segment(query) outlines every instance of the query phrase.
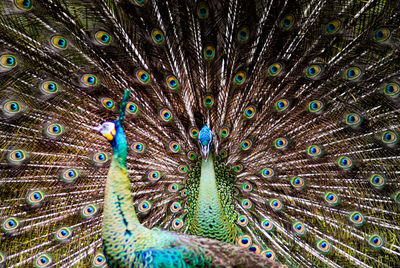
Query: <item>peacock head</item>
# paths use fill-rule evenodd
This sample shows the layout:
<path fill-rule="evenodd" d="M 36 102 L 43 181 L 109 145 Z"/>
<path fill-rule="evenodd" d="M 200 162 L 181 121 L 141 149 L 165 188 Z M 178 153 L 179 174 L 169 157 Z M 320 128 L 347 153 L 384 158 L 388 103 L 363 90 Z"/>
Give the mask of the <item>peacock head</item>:
<path fill-rule="evenodd" d="M 201 148 L 201 153 L 204 159 L 207 161 L 211 146 L 212 142 L 213 134 L 209 127 L 206 125 L 204 125 L 199 134 L 199 141 Z"/>
<path fill-rule="evenodd" d="M 116 134 L 117 133 L 116 128 L 116 123 L 112 121 L 108 121 L 96 127 L 93 127 L 93 130 L 98 132 L 108 140 L 111 142 L 113 141 Z"/>

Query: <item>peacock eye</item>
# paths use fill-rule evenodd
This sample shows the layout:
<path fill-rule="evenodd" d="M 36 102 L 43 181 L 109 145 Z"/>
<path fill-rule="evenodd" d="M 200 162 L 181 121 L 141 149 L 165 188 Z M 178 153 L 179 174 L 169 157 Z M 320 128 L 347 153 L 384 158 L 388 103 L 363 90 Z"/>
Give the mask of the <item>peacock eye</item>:
<path fill-rule="evenodd" d="M 196 139 L 198 138 L 199 132 L 198 128 L 194 127 L 193 127 L 189 129 L 189 131 L 191 138 Z"/>
<path fill-rule="evenodd" d="M 398 139 L 396 134 L 392 131 L 386 131 L 382 133 L 382 138 L 381 138 L 384 143 L 387 144 L 394 144 L 396 143 Z"/>
<path fill-rule="evenodd" d="M 324 106 L 324 105 L 321 101 L 317 100 L 316 100 L 309 102 L 307 109 L 308 107 L 308 111 L 313 113 L 317 113 L 323 110 Z"/>
<path fill-rule="evenodd" d="M 136 106 L 138 105 L 132 102 L 128 102 L 126 108 L 126 110 L 129 114 L 134 115 L 138 114 L 139 110 L 138 106 Z"/>
<path fill-rule="evenodd" d="M 142 84 L 149 84 L 150 82 L 150 78 L 149 73 L 143 70 L 138 70 L 136 73 L 136 77 L 138 81 Z"/>
<path fill-rule="evenodd" d="M 241 172 L 243 169 L 243 165 L 242 164 L 238 164 L 234 166 L 233 169 L 234 172 L 237 173 Z"/>
<path fill-rule="evenodd" d="M 268 178 L 266 179 L 272 178 L 275 174 L 273 169 L 269 168 L 265 168 L 261 171 L 261 176 L 264 178 Z"/>
<path fill-rule="evenodd" d="M 208 109 L 210 109 L 214 103 L 214 99 L 211 95 L 207 95 L 206 97 L 205 95 L 203 102 L 204 106 Z"/>
<path fill-rule="evenodd" d="M 14 150 L 9 153 L 7 159 L 13 164 L 19 164 L 26 160 L 26 155 L 25 151 L 18 149 L 19 150 Z"/>
<path fill-rule="evenodd" d="M 279 138 L 275 140 L 274 143 L 275 148 L 279 149 L 283 149 L 287 147 L 288 145 L 288 140 L 285 138 Z"/>
<path fill-rule="evenodd" d="M 325 193 L 323 197 L 324 197 L 324 199 L 329 205 L 334 206 L 338 205 L 340 201 L 339 200 L 338 196 L 334 193 L 332 192 L 328 192 L 326 193 Z"/>
<path fill-rule="evenodd" d="M 204 48 L 203 53 L 204 59 L 208 61 L 212 61 L 214 59 L 215 55 L 215 48 L 213 46 L 209 45 Z"/>
<path fill-rule="evenodd" d="M 377 250 L 383 247 L 384 242 L 383 238 L 380 235 L 374 234 L 368 238 L 368 242 L 370 246 Z"/>
<path fill-rule="evenodd" d="M 244 84 L 246 80 L 246 76 L 245 73 L 241 72 L 240 72 L 236 74 L 234 78 L 234 84 L 238 86 L 240 86 Z"/>
<path fill-rule="evenodd" d="M 13 217 L 11 217 L 6 219 L 5 219 L 2 224 L 2 229 L 7 233 L 15 231 L 19 226 L 19 220 Z"/>
<path fill-rule="evenodd" d="M 372 186 L 377 189 L 382 189 L 385 185 L 386 181 L 384 177 L 382 175 L 378 174 L 372 174 L 374 175 L 370 176 L 369 180 Z"/>
<path fill-rule="evenodd" d="M 250 106 L 246 108 L 244 112 L 244 116 L 246 119 L 250 119 L 254 117 L 256 113 L 256 109 L 255 106 Z"/>
<path fill-rule="evenodd" d="M 313 157 L 317 157 L 321 156 L 323 152 L 321 148 L 319 146 L 315 145 L 313 145 L 309 146 L 306 150 L 306 152 L 309 156 Z"/>
<path fill-rule="evenodd" d="M 180 190 L 180 186 L 178 184 L 174 183 L 175 184 L 171 184 L 168 186 L 168 190 L 170 193 L 174 193 Z"/>
<path fill-rule="evenodd" d="M 138 208 L 139 212 L 143 213 L 147 212 L 151 209 L 152 205 L 149 201 L 145 200 L 145 201 L 140 202 L 138 206 Z"/>
<path fill-rule="evenodd" d="M 111 41 L 112 38 L 111 38 L 110 34 L 104 31 L 100 30 L 101 31 L 97 31 L 94 36 L 95 37 L 95 41 L 100 45 L 106 46 L 110 45 Z"/>
<path fill-rule="evenodd" d="M 341 26 L 341 21 L 339 20 L 332 20 L 334 21 L 330 21 L 326 26 L 325 32 L 328 34 L 334 34 L 338 32 L 340 30 Z"/>
<path fill-rule="evenodd" d="M 243 27 L 238 31 L 237 38 L 240 43 L 243 43 L 247 41 L 249 37 L 249 31 L 247 27 Z"/>
<path fill-rule="evenodd" d="M 241 149 L 247 151 L 245 150 L 249 150 L 250 149 L 252 145 L 252 141 L 248 139 L 244 140 L 241 142 Z"/>
<path fill-rule="evenodd" d="M 286 31 L 292 28 L 294 24 L 295 20 L 294 16 L 289 14 L 290 15 L 286 15 L 282 20 L 281 19 L 280 26 L 283 31 Z"/>
<path fill-rule="evenodd" d="M 278 100 L 275 104 L 275 109 L 279 112 L 285 111 L 289 106 L 289 104 L 290 104 L 288 100 L 284 99 L 282 99 Z"/>
<path fill-rule="evenodd" d="M 394 98 L 398 97 L 400 93 L 399 86 L 397 83 L 396 83 L 393 82 L 385 84 L 385 85 L 383 90 L 384 94 L 390 97 Z"/>
<path fill-rule="evenodd" d="M 139 142 L 134 142 L 131 146 L 132 150 L 133 150 L 137 153 L 141 153 L 145 151 L 146 147 L 143 143 Z"/>
<path fill-rule="evenodd" d="M 45 130 L 45 134 L 48 136 L 53 138 L 59 136 L 63 133 L 64 129 L 62 125 L 57 123 L 53 123 L 53 124 L 48 125 L 46 129 Z"/>
<path fill-rule="evenodd" d="M 11 55 L 1 55 L 0 58 L 0 63 L 1 65 L 0 72 L 3 71 L 7 71 L 11 69 L 16 67 L 17 65 L 17 60 L 15 56 Z"/>
<path fill-rule="evenodd" d="M 34 191 L 30 193 L 29 193 L 26 198 L 27 203 L 31 205 L 37 205 L 43 200 L 45 196 L 43 192 L 39 191 Z"/>
<path fill-rule="evenodd" d="M 343 169 L 348 170 L 346 169 L 351 169 L 353 167 L 353 163 L 351 159 L 350 158 L 346 156 L 344 156 L 340 157 L 337 161 L 337 164 Z"/>
<path fill-rule="evenodd" d="M 67 239 L 71 237 L 72 233 L 71 229 L 67 227 L 63 227 L 59 229 L 58 229 L 55 234 L 55 237 L 58 242 L 62 242 L 67 240 Z"/>
<path fill-rule="evenodd" d="M 225 150 L 221 150 L 219 155 L 221 155 L 219 156 L 223 159 L 226 158 L 228 154 L 227 153 Z"/>
<path fill-rule="evenodd" d="M 59 49 L 63 50 L 67 49 L 68 45 L 68 42 L 64 37 L 60 36 L 53 36 L 51 39 L 51 43 L 53 47 Z"/>
<path fill-rule="evenodd" d="M 350 113 L 346 115 L 345 119 L 345 123 L 350 126 L 358 126 L 361 122 L 361 118 L 358 114 L 354 113 Z"/>
<path fill-rule="evenodd" d="M 275 254 L 273 250 L 269 249 L 267 250 L 266 250 L 261 253 L 262 255 L 263 256 L 268 259 L 272 261 L 275 259 Z"/>
<path fill-rule="evenodd" d="M 180 87 L 180 83 L 179 82 L 176 78 L 176 77 L 172 75 L 168 75 L 166 79 L 167 86 L 172 90 L 176 90 Z"/>
<path fill-rule="evenodd" d="M 161 177 L 161 173 L 158 171 L 151 171 L 153 172 L 149 172 L 147 176 L 150 181 L 158 181 Z"/>
<path fill-rule="evenodd" d="M 166 122 L 170 122 L 172 119 L 172 114 L 170 110 L 166 108 L 162 108 L 164 109 L 161 109 L 160 114 L 162 120 Z"/>
<path fill-rule="evenodd" d="M 208 18 L 209 14 L 209 9 L 206 3 L 202 2 L 201 1 L 198 5 L 197 10 L 198 17 L 201 19 L 205 19 Z"/>
<path fill-rule="evenodd" d="M 331 250 L 331 245 L 328 241 L 324 239 L 320 239 L 317 243 L 317 248 L 321 253 L 325 254 L 329 254 Z"/>
<path fill-rule="evenodd" d="M 176 201 L 172 203 L 170 207 L 170 211 L 174 213 L 175 213 L 181 210 L 182 208 L 182 206 L 180 202 Z"/>
<path fill-rule="evenodd" d="M 221 128 L 220 132 L 220 136 L 221 138 L 225 138 L 229 135 L 230 131 L 228 127 L 224 127 L 222 128 Z"/>
<path fill-rule="evenodd" d="M 180 147 L 179 143 L 178 143 L 175 141 L 171 141 L 169 144 L 169 149 L 172 151 L 170 152 L 177 153 L 180 151 Z"/>
<path fill-rule="evenodd" d="M 297 221 L 292 224 L 292 228 L 296 234 L 296 235 L 300 236 L 304 236 L 306 232 L 306 230 L 304 224 L 301 222 Z"/>
<path fill-rule="evenodd" d="M 92 87 L 97 85 L 98 84 L 98 80 L 96 76 L 92 74 L 84 74 L 81 78 L 81 82 L 84 86 L 88 87 Z"/>
<path fill-rule="evenodd" d="M 4 112 L 9 115 L 12 116 L 19 113 L 22 109 L 21 108 L 21 104 L 17 101 L 7 101 L 3 106 Z"/>
<path fill-rule="evenodd" d="M 43 82 L 40 87 L 41 91 L 47 94 L 53 94 L 58 92 L 59 88 L 58 84 L 56 82 L 52 81 L 45 81 L 47 82 Z"/>
<path fill-rule="evenodd" d="M 350 67 L 345 70 L 345 77 L 346 79 L 351 81 L 355 80 L 361 76 L 362 72 L 360 68 L 356 67 Z"/>
<path fill-rule="evenodd" d="M 248 222 L 248 218 L 244 215 L 242 215 L 238 217 L 237 221 L 236 221 L 238 225 L 243 226 L 247 226 Z"/>
<path fill-rule="evenodd" d="M 268 232 L 269 232 L 273 231 L 274 227 L 274 225 L 272 221 L 268 218 L 264 218 L 266 219 L 262 219 L 261 223 L 261 227 Z"/>
<path fill-rule="evenodd" d="M 302 178 L 298 176 L 296 176 L 292 178 L 290 182 L 292 186 L 293 187 L 297 190 L 300 190 L 304 188 L 306 184 L 305 185 L 305 180 Z"/>
<path fill-rule="evenodd" d="M 61 176 L 61 179 L 66 182 L 70 183 L 76 180 L 79 176 L 79 172 L 75 169 L 71 168 L 64 171 Z"/>
<path fill-rule="evenodd" d="M 197 154 L 192 151 L 189 151 L 187 155 L 189 160 L 193 161 L 197 159 L 198 158 Z"/>
<path fill-rule="evenodd" d="M 251 236 L 245 235 L 238 237 L 238 245 L 242 247 L 247 248 L 252 244 L 252 241 L 250 237 Z"/>
<path fill-rule="evenodd" d="M 103 152 L 98 152 L 93 155 L 92 160 L 95 164 L 103 164 L 107 162 L 108 160 L 109 159 L 107 154 Z"/>
<path fill-rule="evenodd" d="M 95 215 L 97 211 L 97 207 L 95 205 L 91 204 L 84 206 L 82 210 L 81 211 L 81 216 L 86 219 L 88 219 Z"/>
<path fill-rule="evenodd" d="M 92 261 L 93 267 L 103 267 L 106 263 L 106 259 L 103 253 L 96 253 Z"/>
<path fill-rule="evenodd" d="M 356 211 L 354 212 L 352 212 L 349 217 L 350 222 L 356 226 L 357 227 L 359 227 L 363 225 L 365 220 L 363 215 L 360 212 Z"/>
<path fill-rule="evenodd" d="M 178 172 L 184 174 L 188 172 L 188 167 L 185 165 L 179 165 L 178 168 Z"/>
<path fill-rule="evenodd" d="M 184 223 L 182 219 L 178 218 L 176 220 L 175 218 L 172 222 L 172 227 L 174 230 L 178 230 L 182 228 L 184 225 Z"/>
<path fill-rule="evenodd" d="M 275 63 L 270 66 L 269 65 L 268 71 L 268 75 L 271 76 L 276 76 L 280 74 L 282 70 L 283 67 L 282 64 L 278 63 Z"/>
<path fill-rule="evenodd" d="M 386 28 L 381 28 L 374 31 L 373 40 L 376 42 L 383 42 L 388 40 L 391 36 L 391 32 Z"/>
<path fill-rule="evenodd" d="M 270 201 L 269 199 L 269 204 L 273 211 L 277 212 L 282 210 L 283 209 L 283 205 L 281 201 L 277 199 L 271 199 Z"/>
<path fill-rule="evenodd" d="M 164 39 L 164 34 L 159 30 L 158 29 L 154 29 L 152 32 L 152 39 L 155 44 L 160 45 L 164 44 L 165 38 Z"/>
<path fill-rule="evenodd" d="M 249 183 L 245 183 L 241 185 L 241 189 L 245 192 L 251 192 L 253 190 L 253 186 Z"/>
<path fill-rule="evenodd" d="M 315 64 L 313 65 L 312 65 L 307 68 L 306 67 L 305 73 L 306 77 L 313 79 L 315 79 L 319 77 L 323 70 L 322 66 Z"/>
<path fill-rule="evenodd" d="M 252 209 L 253 207 L 253 203 L 248 199 L 243 199 L 242 201 L 241 199 L 241 204 L 244 209 Z"/>
<path fill-rule="evenodd" d="M 104 107 L 109 110 L 114 110 L 115 108 L 115 102 L 110 98 L 103 98 L 102 97 L 101 102 L 103 106 Z"/>
<path fill-rule="evenodd" d="M 30 0 L 14 0 L 14 4 L 17 8 L 18 9 L 24 11 L 28 11 L 32 9 L 33 7 L 32 1 Z"/>
<path fill-rule="evenodd" d="M 46 254 L 42 254 L 37 257 L 35 261 L 35 267 L 48 267 L 52 264 L 52 260 L 50 256 Z"/>

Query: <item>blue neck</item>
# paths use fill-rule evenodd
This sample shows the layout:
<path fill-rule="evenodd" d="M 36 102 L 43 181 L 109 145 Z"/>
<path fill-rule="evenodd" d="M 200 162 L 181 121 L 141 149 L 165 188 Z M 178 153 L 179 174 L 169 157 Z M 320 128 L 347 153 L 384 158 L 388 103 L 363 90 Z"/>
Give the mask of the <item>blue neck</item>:
<path fill-rule="evenodd" d="M 126 137 L 125 135 L 122 127 L 120 121 L 115 121 L 116 134 L 111 142 L 112 150 L 113 148 L 113 153 L 117 158 L 118 163 L 122 169 L 127 167 L 126 159 L 127 157 L 127 144 Z"/>

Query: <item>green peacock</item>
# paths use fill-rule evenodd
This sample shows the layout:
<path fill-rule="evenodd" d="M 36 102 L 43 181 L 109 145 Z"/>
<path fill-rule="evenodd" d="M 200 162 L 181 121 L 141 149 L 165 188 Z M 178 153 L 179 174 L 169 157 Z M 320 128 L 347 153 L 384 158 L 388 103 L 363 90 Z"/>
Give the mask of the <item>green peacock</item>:
<path fill-rule="evenodd" d="M 0 266 L 11 267 L 223 267 L 283 266 L 292 267 L 395 267 L 400 261 L 400 151 L 398 143 L 400 132 L 400 75 L 399 70 L 400 4 L 393 0 L 345 0 L 323 1 L 298 0 L 228 1 L 72 0 L 56 1 L 7 0 L 0 3 L 0 139 Z"/>

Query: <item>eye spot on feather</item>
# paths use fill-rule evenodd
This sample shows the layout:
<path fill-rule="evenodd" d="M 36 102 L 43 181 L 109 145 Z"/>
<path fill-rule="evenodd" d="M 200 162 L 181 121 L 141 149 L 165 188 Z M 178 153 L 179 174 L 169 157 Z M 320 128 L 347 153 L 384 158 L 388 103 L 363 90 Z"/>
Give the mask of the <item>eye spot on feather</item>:
<path fill-rule="evenodd" d="M 349 219 L 352 224 L 357 227 L 361 227 L 365 222 L 364 216 L 359 212 L 357 211 L 350 213 Z"/>
<path fill-rule="evenodd" d="M 252 243 L 252 239 L 247 235 L 243 235 L 238 238 L 238 244 L 240 247 L 249 248 Z"/>
<path fill-rule="evenodd" d="M 269 232 L 273 231 L 274 227 L 274 225 L 272 221 L 268 218 L 263 218 L 261 222 L 261 226 L 265 231 Z"/>
<path fill-rule="evenodd" d="M 170 110 L 166 108 L 162 108 L 164 109 L 161 109 L 160 114 L 162 120 L 166 122 L 170 122 L 172 119 L 172 114 Z"/>
<path fill-rule="evenodd" d="M 339 20 L 332 20 L 334 21 L 330 21 L 326 26 L 326 30 L 325 30 L 327 34 L 334 34 L 338 32 L 340 30 L 341 26 L 341 21 Z"/>
<path fill-rule="evenodd" d="M 281 201 L 275 198 L 274 199 L 270 199 L 269 202 L 270 207 L 271 207 L 274 212 L 278 212 L 282 210 L 283 209 L 283 205 Z"/>
<path fill-rule="evenodd" d="M 52 263 L 52 258 L 47 254 L 42 254 L 38 256 L 35 261 L 35 267 L 49 267 Z"/>
<path fill-rule="evenodd" d="M 241 43 L 243 43 L 247 41 L 249 37 L 249 31 L 247 27 L 243 27 L 239 29 L 237 36 L 237 40 Z"/>
<path fill-rule="evenodd" d="M 165 40 L 164 34 L 159 30 L 158 29 L 154 29 L 152 32 L 152 36 L 153 42 L 157 45 L 163 45 Z"/>
<path fill-rule="evenodd" d="M 282 99 L 278 100 L 275 104 L 275 109 L 279 112 L 285 111 L 289 106 L 290 102 L 286 99 Z"/>
<path fill-rule="evenodd" d="M 153 172 L 149 172 L 147 177 L 149 177 L 147 178 L 151 181 L 158 181 L 161 177 L 161 173 L 157 171 L 151 171 Z"/>
<path fill-rule="evenodd" d="M 184 225 L 184 223 L 182 219 L 178 218 L 176 220 L 175 218 L 172 222 L 172 227 L 174 230 L 178 230 L 182 228 Z"/>
<path fill-rule="evenodd" d="M 56 35 L 58 36 L 53 36 L 51 39 L 51 43 L 53 47 L 57 49 L 64 50 L 68 48 L 68 42 L 64 37 L 60 36 Z"/>
<path fill-rule="evenodd" d="M 324 106 L 323 102 L 322 102 L 318 100 L 313 100 L 315 101 L 311 101 L 308 105 L 308 107 L 307 107 L 309 112 L 313 113 L 317 113 L 321 112 L 324 108 Z"/>
<path fill-rule="evenodd" d="M 194 161 L 198 158 L 198 156 L 195 152 L 191 151 L 189 151 L 187 155 L 189 160 Z"/>
<path fill-rule="evenodd" d="M 26 200 L 28 204 L 33 206 L 38 205 L 39 205 L 42 200 L 43 202 L 43 200 L 45 196 L 43 192 L 38 190 L 36 191 L 31 192 L 27 195 Z"/>
<path fill-rule="evenodd" d="M 84 206 L 82 210 L 81 211 L 81 215 L 84 219 L 88 219 L 94 216 L 97 212 L 97 207 L 95 205 L 91 204 Z"/>
<path fill-rule="evenodd" d="M 5 219 L 2 224 L 2 228 L 4 232 L 9 233 L 15 231 L 19 226 L 19 220 L 17 218 L 13 217 L 8 217 L 10 218 Z"/>
<path fill-rule="evenodd" d="M 8 101 L 4 103 L 3 108 L 4 113 L 9 116 L 13 116 L 21 112 L 22 110 L 21 104 L 17 101 Z"/>
<path fill-rule="evenodd" d="M 72 232 L 70 228 L 66 227 L 62 227 L 56 231 L 55 237 L 58 242 L 62 242 L 67 240 L 68 239 L 72 236 Z"/>
<path fill-rule="evenodd" d="M 140 83 L 145 85 L 150 83 L 150 77 L 148 73 L 144 70 L 138 70 L 136 73 L 136 77 L 137 79 Z"/>
<path fill-rule="evenodd" d="M 247 226 L 248 222 L 248 218 L 244 215 L 240 215 L 237 220 L 237 224 L 243 227 Z"/>
<path fill-rule="evenodd" d="M 236 173 L 240 173 L 243 169 L 243 165 L 241 164 L 235 164 L 237 165 L 233 166 L 233 171 Z"/>
<path fill-rule="evenodd" d="M 298 176 L 293 177 L 290 181 L 290 183 L 294 189 L 299 190 L 303 190 L 306 185 L 305 180 L 302 178 Z"/>
<path fill-rule="evenodd" d="M 11 55 L 4 54 L 6 55 L 0 55 L 0 71 L 8 71 L 16 67 L 17 65 L 17 60 L 15 56 Z"/>
<path fill-rule="evenodd" d="M 275 63 L 271 65 L 270 65 L 268 69 L 268 75 L 271 76 L 276 76 L 280 74 L 283 68 L 283 65 L 279 63 Z"/>
<path fill-rule="evenodd" d="M 393 197 L 394 201 L 399 204 L 400 204 L 400 191 L 399 191 L 397 192 L 393 195 Z"/>
<path fill-rule="evenodd" d="M 14 0 L 14 4 L 17 9 L 24 11 L 28 11 L 32 9 L 33 8 L 33 4 L 31 0 Z"/>
<path fill-rule="evenodd" d="M 105 254 L 98 252 L 100 253 L 96 253 L 92 260 L 92 263 L 93 267 L 103 267 L 106 263 L 106 259 L 104 255 Z"/>
<path fill-rule="evenodd" d="M 204 2 L 200 2 L 198 5 L 197 10 L 197 14 L 200 19 L 204 19 L 208 18 L 209 14 L 209 9 L 206 3 Z"/>
<path fill-rule="evenodd" d="M 54 94 L 58 92 L 59 91 L 59 87 L 57 83 L 53 81 L 45 81 L 40 85 L 40 89 L 43 93 L 48 94 Z"/>
<path fill-rule="evenodd" d="M 208 61 L 212 61 L 215 57 L 215 48 L 213 46 L 209 45 L 205 47 L 203 51 L 203 55 L 204 59 Z"/>
<path fill-rule="evenodd" d="M 98 84 L 98 80 L 96 76 L 92 74 L 84 74 L 81 78 L 81 84 L 84 86 L 89 87 L 93 87 L 97 85 Z"/>
<path fill-rule="evenodd" d="M 288 140 L 284 138 L 279 138 L 274 141 L 274 145 L 276 149 L 283 149 L 287 147 L 288 145 Z"/>
<path fill-rule="evenodd" d="M 286 31 L 292 28 L 294 24 L 295 20 L 294 16 L 290 14 L 286 15 L 282 20 L 281 19 L 280 26 L 283 31 Z"/>
<path fill-rule="evenodd" d="M 322 156 L 323 152 L 323 151 L 320 146 L 314 145 L 309 146 L 306 150 L 306 153 L 311 157 L 316 158 Z"/>
<path fill-rule="evenodd" d="M 225 138 L 229 136 L 230 130 L 228 127 L 225 126 L 221 128 L 220 132 L 220 136 L 221 138 Z"/>
<path fill-rule="evenodd" d="M 146 213 L 147 212 L 151 209 L 152 205 L 149 201 L 145 200 L 141 202 L 140 202 L 138 206 L 138 211 L 142 213 Z"/>
<path fill-rule="evenodd" d="M 45 133 L 48 137 L 53 138 L 57 137 L 63 134 L 64 130 L 64 129 L 62 125 L 57 123 L 55 123 L 48 125 L 45 129 Z"/>
<path fill-rule="evenodd" d="M 254 117 L 256 113 L 256 109 L 255 106 L 252 105 L 252 106 L 247 107 L 244 112 L 244 116 L 246 119 L 250 119 Z"/>
<path fill-rule="evenodd" d="M 297 234 L 296 235 L 301 237 L 305 235 L 306 233 L 306 229 L 303 223 L 299 221 L 297 221 L 293 223 L 292 226 L 293 231 Z"/>
<path fill-rule="evenodd" d="M 134 4 L 140 7 L 142 7 L 147 4 L 147 1 L 149 0 L 133 0 Z"/>
<path fill-rule="evenodd" d="M 97 164 L 101 165 L 106 163 L 109 159 L 108 155 L 106 153 L 102 152 L 98 152 L 93 155 L 92 160 L 95 164 Z"/>
<path fill-rule="evenodd" d="M 370 236 L 369 236 L 368 240 L 368 244 L 372 247 L 377 250 L 381 249 L 383 246 L 384 242 L 383 238 L 379 235 L 378 234 L 374 234 Z"/>
<path fill-rule="evenodd" d="M 330 206 L 334 206 L 338 205 L 340 201 L 338 196 L 334 193 L 332 192 L 328 192 L 323 195 L 324 199 Z"/>
<path fill-rule="evenodd" d="M 178 143 L 175 141 L 171 141 L 169 144 L 169 148 L 172 153 L 179 153 L 180 149 L 180 147 L 179 143 Z"/>
<path fill-rule="evenodd" d="M 180 84 L 176 77 L 172 75 L 168 75 L 166 79 L 166 82 L 169 89 L 173 90 L 177 90 L 180 86 Z"/>
<path fill-rule="evenodd" d="M 111 38 L 110 34 L 104 31 L 97 31 L 95 34 L 95 38 L 96 42 L 100 45 L 107 46 L 111 44 Z"/>
<path fill-rule="evenodd" d="M 71 168 L 64 171 L 61 176 L 61 179 L 66 182 L 70 183 L 76 180 L 79 176 L 79 172 L 75 169 Z"/>
<path fill-rule="evenodd" d="M 395 133 L 392 131 L 385 131 L 384 133 L 383 131 L 381 138 L 384 143 L 390 145 L 392 145 L 396 143 L 398 139 L 396 133 Z"/>
<path fill-rule="evenodd" d="M 372 174 L 374 175 L 370 176 L 369 181 L 373 187 L 377 189 L 381 189 L 385 186 L 386 182 L 386 180 L 382 175 L 378 174 Z"/>
<path fill-rule="evenodd" d="M 180 202 L 176 201 L 172 203 L 170 207 L 170 211 L 173 213 L 175 213 L 179 212 L 182 208 L 182 206 Z"/>
<path fill-rule="evenodd" d="M 379 43 L 387 41 L 391 36 L 391 32 L 386 28 L 380 28 L 376 30 L 375 30 L 373 35 L 373 39 L 374 41 Z"/>
<path fill-rule="evenodd" d="M 168 191 L 171 193 L 175 193 L 179 191 L 180 188 L 178 184 L 174 183 L 175 184 L 170 184 L 168 187 Z"/>
<path fill-rule="evenodd" d="M 187 189 L 183 189 L 182 191 L 181 189 L 181 197 L 187 197 L 188 191 L 187 193 Z"/>
<path fill-rule="evenodd" d="M 271 168 L 264 168 L 261 172 L 261 176 L 264 178 L 269 179 L 273 177 L 274 177 L 275 173 L 273 169 Z"/>
<path fill-rule="evenodd" d="M 323 254 L 325 254 L 325 255 L 330 253 L 332 248 L 330 243 L 326 240 L 325 239 L 321 239 L 317 241 L 317 245 L 316 246 L 319 251 Z"/>
<path fill-rule="evenodd" d="M 341 157 L 337 160 L 337 162 L 338 166 L 345 170 L 351 169 L 353 166 L 353 161 L 347 156 L 343 156 Z"/>
<path fill-rule="evenodd" d="M 245 151 L 249 150 L 250 149 L 252 145 L 252 141 L 250 139 L 246 139 L 242 141 L 241 144 L 241 149 Z"/>
<path fill-rule="evenodd" d="M 188 167 L 185 165 L 179 165 L 178 168 L 178 172 L 184 174 L 188 172 Z"/>
<path fill-rule="evenodd" d="M 196 139 L 198 139 L 199 133 L 199 132 L 198 128 L 194 127 L 193 127 L 189 129 L 189 131 L 191 138 Z"/>
<path fill-rule="evenodd" d="M 253 187 L 250 183 L 246 182 L 248 183 L 243 183 L 241 186 L 242 191 L 245 192 L 251 192 L 253 189 Z"/>
<path fill-rule="evenodd" d="M 236 74 L 234 78 L 234 83 L 236 86 L 240 86 L 244 84 L 246 80 L 246 76 L 244 72 L 240 72 Z"/>
<path fill-rule="evenodd" d="M 384 94 L 390 97 L 394 98 L 398 97 L 400 93 L 399 86 L 398 84 L 394 82 L 386 83 L 383 89 Z"/>
<path fill-rule="evenodd" d="M 132 102 L 128 102 L 126 108 L 126 112 L 128 112 L 128 114 L 135 115 L 137 115 L 139 111 L 139 109 L 136 103 Z"/>
<path fill-rule="evenodd" d="M 348 81 L 353 81 L 357 79 L 361 76 L 362 72 L 360 68 L 356 67 L 350 67 L 346 69 L 344 75 L 345 73 L 345 79 L 350 80 Z"/>
<path fill-rule="evenodd" d="M 345 116 L 345 123 L 350 126 L 355 126 L 353 127 L 360 125 L 361 121 L 361 117 L 358 114 L 354 113 L 350 113 Z"/>
<path fill-rule="evenodd" d="M 323 69 L 321 65 L 313 64 L 315 65 L 312 65 L 307 68 L 306 67 L 305 73 L 306 77 L 311 79 L 315 79 L 319 77 L 322 73 Z"/>
<path fill-rule="evenodd" d="M 252 202 L 248 199 L 243 199 L 241 202 L 241 204 L 244 209 L 248 209 L 248 210 L 253 208 L 253 206 Z"/>
<path fill-rule="evenodd" d="M 275 260 L 275 252 L 273 250 L 269 249 L 268 249 L 264 251 L 260 254 L 271 261 Z"/>
<path fill-rule="evenodd" d="M 210 109 L 213 106 L 214 102 L 214 98 L 210 95 L 208 95 L 204 97 L 203 101 L 203 105 L 204 105 L 206 109 Z"/>
<path fill-rule="evenodd" d="M 14 150 L 9 153 L 7 157 L 8 160 L 11 164 L 18 165 L 22 163 L 27 159 L 27 155 L 26 155 L 25 151 L 18 149 L 19 150 Z"/>
<path fill-rule="evenodd" d="M 221 150 L 219 154 L 219 156 L 223 159 L 225 159 L 228 155 L 228 154 L 226 150 Z"/>

